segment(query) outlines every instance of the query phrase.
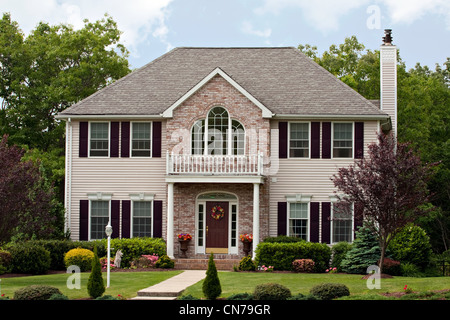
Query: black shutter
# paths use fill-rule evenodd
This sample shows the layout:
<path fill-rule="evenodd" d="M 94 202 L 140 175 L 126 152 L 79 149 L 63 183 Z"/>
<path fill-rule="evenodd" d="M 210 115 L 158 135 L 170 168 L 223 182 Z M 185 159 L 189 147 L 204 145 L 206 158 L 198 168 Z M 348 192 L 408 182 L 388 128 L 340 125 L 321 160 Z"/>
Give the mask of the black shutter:
<path fill-rule="evenodd" d="M 162 210 L 163 204 L 161 200 L 154 200 L 153 203 L 153 237 L 156 238 L 161 238 L 162 236 Z"/>
<path fill-rule="evenodd" d="M 89 225 L 89 200 L 80 200 L 80 209 L 79 230 L 79 240 L 82 241 L 88 241 L 89 237 L 88 235 Z"/>
<path fill-rule="evenodd" d="M 331 220 L 330 222 L 331 216 L 331 203 L 329 202 L 322 202 L 322 243 L 330 243 L 330 232 Z"/>
<path fill-rule="evenodd" d="M 320 122 L 311 122 L 311 158 L 320 158 Z"/>
<path fill-rule="evenodd" d="M 355 132 L 354 136 L 355 142 L 355 152 L 354 154 L 356 159 L 362 159 L 364 155 L 364 122 L 355 122 Z"/>
<path fill-rule="evenodd" d="M 278 202 L 278 226 L 277 235 L 286 235 L 287 233 L 287 202 Z"/>
<path fill-rule="evenodd" d="M 279 122 L 279 158 L 287 158 L 288 156 L 288 123 L 286 122 Z"/>
<path fill-rule="evenodd" d="M 122 122 L 121 125 L 121 157 L 129 157 L 130 143 L 130 122 Z"/>
<path fill-rule="evenodd" d="M 89 123 L 87 122 L 80 122 L 79 125 L 79 157 L 87 157 L 88 155 L 88 127 Z"/>
<path fill-rule="evenodd" d="M 152 127 L 152 139 L 153 137 L 152 146 L 152 157 L 161 157 L 161 150 L 162 126 L 161 122 L 153 122 Z"/>
<path fill-rule="evenodd" d="M 110 135 L 111 140 L 110 143 L 110 157 L 119 157 L 119 122 L 111 122 Z"/>
<path fill-rule="evenodd" d="M 319 214 L 320 216 L 319 209 L 319 202 L 311 202 L 310 205 L 310 241 L 313 242 L 319 242 Z"/>
<path fill-rule="evenodd" d="M 122 200 L 122 238 L 130 238 L 131 224 L 131 201 L 129 200 Z"/>
<path fill-rule="evenodd" d="M 119 237 L 120 219 L 120 200 L 111 200 L 111 224 L 113 231 L 111 238 L 117 238 Z"/>
<path fill-rule="evenodd" d="M 323 122 L 322 125 L 322 158 L 325 159 L 330 159 L 331 157 L 331 122 Z"/>

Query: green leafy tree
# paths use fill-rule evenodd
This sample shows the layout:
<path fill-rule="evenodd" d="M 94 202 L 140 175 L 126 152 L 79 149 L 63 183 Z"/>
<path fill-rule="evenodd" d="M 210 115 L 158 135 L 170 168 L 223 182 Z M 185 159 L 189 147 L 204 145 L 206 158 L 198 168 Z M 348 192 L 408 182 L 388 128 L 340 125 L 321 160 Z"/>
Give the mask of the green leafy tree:
<path fill-rule="evenodd" d="M 95 245 L 94 250 L 94 257 L 92 261 L 92 267 L 90 275 L 88 280 L 87 289 L 90 296 L 91 297 L 95 299 L 96 298 L 102 296 L 102 295 L 105 291 L 105 287 L 104 282 L 102 276 L 101 266 L 100 261 L 98 257 L 97 251 L 97 247 Z"/>
<path fill-rule="evenodd" d="M 211 252 L 208 264 L 208 268 L 206 273 L 206 277 L 203 283 L 202 287 L 203 293 L 206 297 L 206 298 L 210 300 L 214 300 L 218 297 L 219 297 L 222 291 L 220 282 L 214 260 L 213 252 L 212 254 Z"/>

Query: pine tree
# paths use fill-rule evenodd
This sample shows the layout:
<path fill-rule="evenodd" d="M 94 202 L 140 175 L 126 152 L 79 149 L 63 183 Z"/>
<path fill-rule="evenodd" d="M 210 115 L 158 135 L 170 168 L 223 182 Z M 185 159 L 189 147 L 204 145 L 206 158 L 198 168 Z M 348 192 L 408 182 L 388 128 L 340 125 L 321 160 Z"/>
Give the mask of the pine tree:
<path fill-rule="evenodd" d="M 202 290 L 207 299 L 212 300 L 214 300 L 222 293 L 220 281 L 218 277 L 217 270 L 215 265 L 213 253 L 212 252 L 209 259 L 208 268 L 208 269 L 206 273 L 206 277 L 203 283 Z"/>
<path fill-rule="evenodd" d="M 90 297 L 94 298 L 94 299 L 101 296 L 105 291 L 105 287 L 104 282 L 102 276 L 101 266 L 100 261 L 98 257 L 97 251 L 97 247 L 95 245 L 94 250 L 94 257 L 92 263 L 92 268 L 91 273 L 88 280 L 88 284 L 87 286 Z"/>
<path fill-rule="evenodd" d="M 370 265 L 376 265 L 380 257 L 380 250 L 379 243 L 372 231 L 368 227 L 362 226 L 356 233 L 356 238 L 353 243 L 351 249 L 347 253 L 345 257 L 341 263 L 341 270 L 348 273 L 365 274 L 367 269 Z"/>

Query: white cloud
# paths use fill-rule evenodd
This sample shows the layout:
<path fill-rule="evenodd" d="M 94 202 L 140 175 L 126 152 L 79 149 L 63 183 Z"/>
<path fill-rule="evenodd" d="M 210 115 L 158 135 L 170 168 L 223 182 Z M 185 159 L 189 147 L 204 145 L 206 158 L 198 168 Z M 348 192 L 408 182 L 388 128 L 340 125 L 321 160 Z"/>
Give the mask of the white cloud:
<path fill-rule="evenodd" d="M 165 23 L 169 13 L 167 8 L 172 0 L 94 0 L 41 0 L 37 1 L 33 0 L 2 0 L 2 12 L 10 12 L 13 20 L 17 21 L 21 29 L 27 34 L 41 21 L 43 21 L 53 24 L 65 23 L 73 25 L 76 30 L 84 26 L 83 19 L 88 19 L 92 22 L 103 18 L 104 14 L 107 13 L 117 22 L 119 30 L 123 31 L 121 42 L 130 50 L 132 55 L 138 56 L 137 46 L 143 42 L 151 41 L 151 37 L 155 38 L 169 46 L 171 45 L 167 42 L 167 35 L 169 31 Z"/>
<path fill-rule="evenodd" d="M 382 5 L 381 14 L 389 18 L 391 24 L 403 23 L 410 24 L 421 18 L 427 14 L 433 14 L 445 19 L 448 31 L 450 28 L 450 0 L 338 0 L 265 0 L 262 6 L 255 9 L 254 12 L 259 15 L 270 14 L 278 15 L 281 11 L 289 9 L 299 9 L 299 19 L 303 19 L 310 25 L 316 29 L 324 33 L 338 30 L 340 22 L 349 13 L 353 10 L 360 9 L 364 9 L 361 14 L 365 14 L 366 8 L 370 5 Z"/>
<path fill-rule="evenodd" d="M 267 28 L 263 30 L 258 30 L 254 29 L 253 25 L 248 21 L 244 21 L 241 28 L 242 32 L 246 34 L 253 35 L 260 37 L 266 38 L 270 37 L 272 30 L 269 28 Z"/>

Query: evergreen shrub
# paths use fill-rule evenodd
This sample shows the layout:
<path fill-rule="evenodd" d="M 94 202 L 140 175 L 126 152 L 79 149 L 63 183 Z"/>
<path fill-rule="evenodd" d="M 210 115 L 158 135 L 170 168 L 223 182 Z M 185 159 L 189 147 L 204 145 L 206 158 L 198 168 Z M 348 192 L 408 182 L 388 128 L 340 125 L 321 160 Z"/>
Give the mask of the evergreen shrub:
<path fill-rule="evenodd" d="M 264 284 L 256 285 L 253 295 L 254 300 L 286 300 L 292 296 L 291 291 L 286 287 L 282 285 L 275 283 L 268 283 Z"/>
<path fill-rule="evenodd" d="M 94 253 L 90 250 L 81 248 L 77 248 L 69 251 L 65 254 L 64 260 L 66 268 L 67 268 L 71 265 L 75 265 L 79 267 L 81 272 L 83 272 L 91 270 L 92 265 L 92 261 L 94 257 Z"/>
<path fill-rule="evenodd" d="M 202 289 L 203 293 L 207 299 L 211 300 L 215 300 L 218 296 L 219 297 L 222 291 L 220 282 L 214 260 L 213 252 L 212 254 L 211 252 L 208 264 L 208 268 L 206 273 L 206 277 L 202 285 Z"/>
<path fill-rule="evenodd" d="M 242 271 L 254 271 L 256 270 L 256 266 L 254 262 L 251 257 L 252 256 L 247 256 L 242 258 L 239 264 L 239 270 Z"/>
<path fill-rule="evenodd" d="M 165 255 L 160 256 L 158 260 L 156 261 L 155 266 L 157 268 L 164 268 L 168 269 L 170 268 L 174 268 L 175 264 L 175 262 L 168 257 L 168 256 L 164 254 Z"/>
<path fill-rule="evenodd" d="M 10 248 L 11 258 L 12 272 L 30 274 L 36 275 L 41 274 L 47 273 L 50 267 L 51 262 L 50 253 L 43 246 L 37 245 L 30 243 L 23 243 L 23 246 L 14 246 Z"/>
<path fill-rule="evenodd" d="M 94 299 L 101 296 L 105 291 L 105 287 L 102 275 L 101 266 L 97 253 L 97 249 L 98 248 L 94 247 L 94 257 L 92 261 L 92 266 L 90 275 L 88 281 L 87 287 L 90 297 L 94 298 Z"/>
<path fill-rule="evenodd" d="M 343 284 L 337 283 L 325 283 L 314 286 L 312 289 L 311 287 L 310 293 L 315 296 L 322 300 L 330 300 L 341 297 L 350 295 L 350 292 L 347 286 Z"/>
<path fill-rule="evenodd" d="M 14 293 L 14 300 L 49 300 L 52 295 L 57 294 L 61 295 L 62 294 L 59 289 L 51 286 L 45 285 L 32 285 L 19 289 Z"/>

